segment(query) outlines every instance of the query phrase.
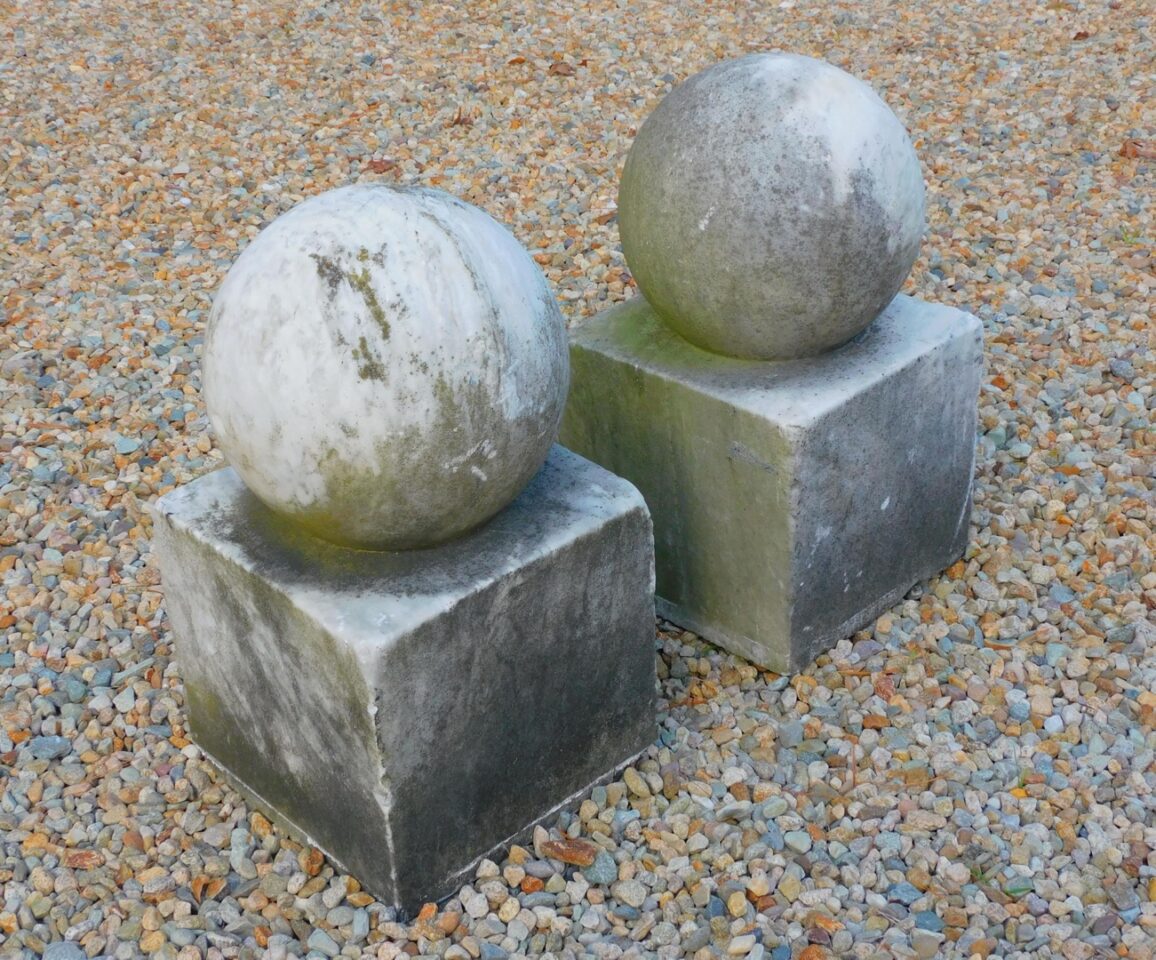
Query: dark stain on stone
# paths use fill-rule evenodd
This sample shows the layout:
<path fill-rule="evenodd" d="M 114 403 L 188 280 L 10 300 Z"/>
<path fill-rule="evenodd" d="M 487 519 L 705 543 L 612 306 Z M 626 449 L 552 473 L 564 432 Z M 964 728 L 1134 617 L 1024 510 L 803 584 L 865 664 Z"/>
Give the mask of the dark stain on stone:
<path fill-rule="evenodd" d="M 335 295 L 345 277 L 343 272 L 333 259 L 314 253 L 309 256 L 315 261 L 319 275 L 329 288 L 331 296 Z"/>

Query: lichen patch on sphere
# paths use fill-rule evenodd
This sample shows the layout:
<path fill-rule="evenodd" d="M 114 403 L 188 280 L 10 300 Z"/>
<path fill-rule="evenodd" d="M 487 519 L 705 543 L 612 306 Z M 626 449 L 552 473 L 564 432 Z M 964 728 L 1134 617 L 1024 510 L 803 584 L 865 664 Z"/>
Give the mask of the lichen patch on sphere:
<path fill-rule="evenodd" d="M 316 264 L 318 274 L 327 284 L 331 294 L 335 293 L 345 279 L 345 275 L 338 265 L 330 258 L 315 254 L 309 254 Z"/>
<path fill-rule="evenodd" d="M 358 364 L 358 375 L 363 379 L 370 379 L 385 380 L 386 376 L 385 366 L 378 358 L 374 356 L 365 336 L 360 336 L 357 347 L 354 351 L 354 357 Z"/>
<path fill-rule="evenodd" d="M 383 340 L 388 340 L 390 336 L 390 325 L 378 300 L 367 270 L 363 269 L 356 272 L 350 272 L 347 276 L 349 283 L 362 297 L 371 317 L 381 334 Z"/>

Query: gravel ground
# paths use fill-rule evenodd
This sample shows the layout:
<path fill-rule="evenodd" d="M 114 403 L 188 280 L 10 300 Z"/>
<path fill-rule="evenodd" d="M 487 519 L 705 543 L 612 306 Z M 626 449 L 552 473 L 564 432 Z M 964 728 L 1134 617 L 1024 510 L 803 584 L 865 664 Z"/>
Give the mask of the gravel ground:
<path fill-rule="evenodd" d="M 218 957 L 292 954 L 499 960 L 507 956 L 695 958 L 1156 956 L 1156 578 L 1152 184 L 1156 166 L 1153 11 L 1146 2 L 906 3 L 493 2 L 364 4 L 2 0 L 0 75 L 0 369 L 0 955 Z M 777 47 L 825 57 L 872 83 L 912 128 L 928 179 L 931 229 L 908 289 L 979 313 L 988 332 L 977 496 L 967 557 L 797 677 L 780 679 L 660 624 L 661 740 L 635 770 L 568 813 L 529 849 L 516 848 L 448 902 L 407 924 L 246 808 L 190 743 L 144 503 L 218 464 L 199 396 L 198 354 L 209 300 L 229 262 L 262 225 L 303 197 L 356 180 L 435 184 L 479 204 L 511 226 L 545 269 L 572 321 L 631 293 L 613 222 L 616 175 L 639 122 L 673 83 L 722 58 Z"/>

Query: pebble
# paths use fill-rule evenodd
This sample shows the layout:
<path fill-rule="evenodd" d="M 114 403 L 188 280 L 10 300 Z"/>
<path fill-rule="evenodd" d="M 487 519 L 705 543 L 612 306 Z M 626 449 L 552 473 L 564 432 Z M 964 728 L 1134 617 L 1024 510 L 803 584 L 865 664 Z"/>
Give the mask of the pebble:
<path fill-rule="evenodd" d="M 798 900 L 803 889 L 801 881 L 793 875 L 788 874 L 780 880 L 778 887 L 778 891 L 787 901 L 792 902 Z"/>
<path fill-rule="evenodd" d="M 751 953 L 756 944 L 756 937 L 752 934 L 733 937 L 727 946 L 727 954 L 730 956 L 745 956 Z"/>
<path fill-rule="evenodd" d="M 934 911 L 922 911 L 914 914 L 914 921 L 917 928 L 930 931 L 937 933 L 942 932 L 946 925 L 944 921 Z"/>
<path fill-rule="evenodd" d="M 789 805 L 784 797 L 776 796 L 768 800 L 764 805 L 762 810 L 762 814 L 765 820 L 773 820 L 787 812 Z"/>
<path fill-rule="evenodd" d="M 917 888 L 907 881 L 903 881 L 892 886 L 888 891 L 888 899 L 908 906 L 920 899 L 924 895 Z"/>
<path fill-rule="evenodd" d="M 72 749 L 71 743 L 67 738 L 56 736 L 44 736 L 34 738 L 29 742 L 28 749 L 31 755 L 36 758 L 45 760 L 56 759 L 66 756 Z"/>
<path fill-rule="evenodd" d="M 336 957 L 341 951 L 341 947 L 329 934 L 320 929 L 315 929 L 309 936 L 307 944 L 310 950 L 315 950 L 327 957 Z"/>
<path fill-rule="evenodd" d="M 623 779 L 628 789 L 632 795 L 642 798 L 647 798 L 651 796 L 651 792 L 648 785 L 634 768 L 630 767 L 624 771 Z"/>
<path fill-rule="evenodd" d="M 938 955 L 944 939 L 942 935 L 917 928 L 911 935 L 911 946 L 920 960 L 930 960 Z"/>
<path fill-rule="evenodd" d="M 612 895 L 629 906 L 640 909 L 648 894 L 646 887 L 637 880 L 625 880 L 615 884 L 611 888 Z"/>
<path fill-rule="evenodd" d="M 610 884 L 618 877 L 618 868 L 612 856 L 604 850 L 598 853 L 592 865 L 583 869 L 583 875 L 590 884 L 606 885 Z"/>

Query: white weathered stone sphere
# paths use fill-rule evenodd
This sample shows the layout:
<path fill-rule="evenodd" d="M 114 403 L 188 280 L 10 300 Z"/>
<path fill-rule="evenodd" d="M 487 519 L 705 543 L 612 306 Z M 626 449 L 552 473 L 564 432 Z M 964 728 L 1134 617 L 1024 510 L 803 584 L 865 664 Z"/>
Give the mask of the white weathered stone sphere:
<path fill-rule="evenodd" d="M 866 84 L 822 61 L 797 55 L 759 54 L 725 62 L 700 73 L 672 91 L 643 124 L 628 155 L 620 186 L 618 218 L 624 256 L 641 290 L 656 312 L 681 336 L 710 351 L 744 358 L 783 359 L 818 354 L 840 345 L 864 329 L 899 291 L 915 260 L 924 227 L 924 188 L 918 160 L 902 122 Z"/>
<path fill-rule="evenodd" d="M 326 540 L 368 549 L 408 549 L 443 542 L 481 524 L 509 503 L 542 465 L 558 429 L 569 380 L 565 324 L 540 269 L 509 232 L 481 210 L 437 190 L 374 185 L 340 188 L 310 199 L 278 218 L 258 235 L 230 269 L 215 300 L 204 347 L 204 396 L 220 447 L 249 488 L 269 507 Z"/>

